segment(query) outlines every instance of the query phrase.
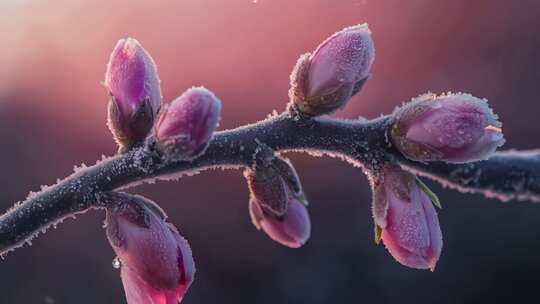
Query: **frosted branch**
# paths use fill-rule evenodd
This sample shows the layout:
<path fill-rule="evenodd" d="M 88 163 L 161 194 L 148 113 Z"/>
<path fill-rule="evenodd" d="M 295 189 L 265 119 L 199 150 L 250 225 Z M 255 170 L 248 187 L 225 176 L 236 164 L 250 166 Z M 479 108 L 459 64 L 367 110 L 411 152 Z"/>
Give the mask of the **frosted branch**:
<path fill-rule="evenodd" d="M 287 112 L 260 122 L 224 131 L 216 132 L 204 154 L 191 161 L 170 161 L 155 151 L 150 144 L 113 157 L 98 161 L 94 166 L 81 168 L 58 183 L 30 195 L 25 201 L 18 203 L 0 217 L 0 252 L 3 254 L 28 242 L 38 233 L 74 214 L 101 207 L 103 203 L 98 198 L 100 193 L 127 188 L 146 182 L 175 179 L 187 174 L 194 174 L 210 168 L 242 168 L 253 163 L 255 154 L 263 144 L 276 152 L 305 152 L 317 156 L 327 155 L 340 158 L 363 169 L 366 174 L 378 169 L 385 162 L 396 160 L 418 173 L 465 192 L 479 192 L 502 200 L 517 199 L 540 201 L 540 151 L 522 152 L 499 152 L 486 161 L 458 165 L 443 163 L 432 163 L 426 164 L 407 160 L 389 144 L 386 134 L 389 126 L 390 116 L 367 121 L 326 118 L 303 118 Z"/>

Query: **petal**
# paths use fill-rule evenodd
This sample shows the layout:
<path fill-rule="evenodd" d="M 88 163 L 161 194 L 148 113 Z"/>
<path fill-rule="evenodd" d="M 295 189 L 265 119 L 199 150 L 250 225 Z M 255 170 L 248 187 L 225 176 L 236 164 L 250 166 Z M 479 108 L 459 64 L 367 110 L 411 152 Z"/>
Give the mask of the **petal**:
<path fill-rule="evenodd" d="M 442 247 L 442 236 L 436 212 L 432 202 L 426 193 L 418 186 L 413 175 L 394 165 L 389 165 L 382 170 L 385 192 L 385 198 L 388 202 L 386 225 L 383 229 L 381 237 L 385 245 L 393 257 L 402 264 L 409 267 L 421 269 L 433 269 L 440 255 Z"/>
<path fill-rule="evenodd" d="M 271 239 L 288 247 L 295 248 L 301 247 L 309 238 L 311 229 L 310 219 L 306 207 L 302 203 L 295 199 L 291 199 L 289 203 L 289 207 L 286 214 L 280 218 L 276 218 L 272 216 L 264 214 L 263 218 L 259 222 L 261 227 Z"/>
<path fill-rule="evenodd" d="M 164 110 L 161 113 L 155 128 L 154 133 L 160 147 L 171 156 L 184 157 L 194 157 L 204 150 L 218 125 L 221 109 L 221 101 L 210 91 L 201 87 L 189 89 L 176 99 Z"/>
<path fill-rule="evenodd" d="M 423 196 L 422 200 L 422 204 L 424 209 L 427 225 L 429 231 L 430 239 L 430 248 L 428 249 L 427 256 L 429 267 L 433 272 L 437 262 L 441 254 L 443 243 L 441 230 L 437 214 L 432 202 L 429 198 Z"/>
<path fill-rule="evenodd" d="M 309 96 L 321 95 L 325 95 L 333 91 L 343 83 L 348 83 L 353 84 L 367 77 L 374 58 L 374 48 L 370 30 L 366 24 L 363 24 L 347 28 L 334 34 L 326 40 L 316 49 L 311 57 L 311 65 L 309 73 Z"/>
<path fill-rule="evenodd" d="M 122 267 L 121 272 L 121 276 L 126 298 L 128 304 L 178 304 L 182 299 L 183 292 L 180 290 L 160 290 L 152 287 L 143 280 L 142 280 L 140 276 L 128 267 Z"/>
<path fill-rule="evenodd" d="M 412 197 L 412 201 L 401 201 L 390 194 L 389 203 L 388 215 L 387 219 L 388 223 L 385 230 L 392 236 L 394 240 L 399 246 L 416 255 L 425 257 L 430 244 L 429 235 L 424 210 L 420 201 Z"/>
<path fill-rule="evenodd" d="M 147 97 L 150 101 L 155 115 L 161 102 L 161 92 L 155 64 L 151 57 L 138 42 L 134 38 L 120 39 L 111 55 L 108 65 L 104 83 L 112 95 L 117 99 L 121 112 L 127 117 L 133 114 Z"/>
<path fill-rule="evenodd" d="M 112 247 L 120 261 L 122 269 L 121 274 L 129 304 L 138 303 L 176 303 L 185 293 L 193 281 L 195 269 L 191 249 L 186 241 L 172 224 L 165 222 L 166 216 L 159 206 L 145 198 L 124 193 L 113 192 L 105 194 L 110 200 L 107 210 L 106 225 L 106 233 Z"/>

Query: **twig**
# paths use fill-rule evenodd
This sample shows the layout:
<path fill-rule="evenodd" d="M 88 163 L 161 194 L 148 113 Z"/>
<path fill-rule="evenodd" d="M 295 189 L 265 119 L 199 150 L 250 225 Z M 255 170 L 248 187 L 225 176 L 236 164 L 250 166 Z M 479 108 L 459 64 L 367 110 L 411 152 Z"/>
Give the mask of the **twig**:
<path fill-rule="evenodd" d="M 371 120 L 344 120 L 332 118 L 312 118 L 302 117 L 290 112 L 285 112 L 259 122 L 229 130 L 216 132 L 207 149 L 202 155 L 192 161 L 171 161 L 154 151 L 151 137 L 144 146 L 138 147 L 126 153 L 102 160 L 90 167 L 81 168 L 60 182 L 37 193 L 32 193 L 25 201 L 18 203 L 0 217 L 0 254 L 4 254 L 30 241 L 40 231 L 44 232 L 49 226 L 57 224 L 67 217 L 103 206 L 98 198 L 101 193 L 121 189 L 156 180 L 171 180 L 212 168 L 242 168 L 253 164 L 253 156 L 263 144 L 276 152 L 306 152 L 312 155 L 337 157 L 363 169 L 366 174 L 378 169 L 385 162 L 398 161 L 407 168 L 465 192 L 477 192 L 503 200 L 516 198 L 540 201 L 540 151 L 520 152 L 499 152 L 487 161 L 457 165 L 442 163 L 424 164 L 407 160 L 388 143 L 387 132 L 390 122 L 390 115 Z"/>

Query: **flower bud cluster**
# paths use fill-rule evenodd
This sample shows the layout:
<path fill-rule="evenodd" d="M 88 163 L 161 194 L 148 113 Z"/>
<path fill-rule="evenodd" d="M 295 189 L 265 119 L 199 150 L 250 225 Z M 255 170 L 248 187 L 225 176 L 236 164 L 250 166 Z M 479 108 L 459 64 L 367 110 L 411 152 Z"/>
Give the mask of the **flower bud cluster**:
<path fill-rule="evenodd" d="M 219 122 L 222 103 L 213 93 L 202 87 L 191 88 L 168 104 L 162 104 L 160 83 L 154 61 L 136 40 L 129 38 L 119 41 L 110 57 L 104 83 L 110 95 L 108 125 L 123 152 L 144 143 L 167 161 L 190 160 L 202 155 L 209 144 Z M 190 247 L 174 226 L 166 222 L 164 213 L 156 204 L 142 197 L 112 192 L 113 204 L 107 206 L 106 228 L 107 236 L 122 265 L 121 276 L 128 304 L 156 303 L 171 304 L 180 301 L 193 281 L 195 269 Z M 388 146 L 409 160 L 422 162 L 437 161 L 460 163 L 487 159 L 504 141 L 500 121 L 484 100 L 462 93 L 437 96 L 423 95 L 395 110 L 390 118 L 386 135 Z M 434 270 L 442 249 L 442 234 L 434 205 L 441 207 L 438 198 L 415 176 L 391 162 L 381 165 L 370 177 L 373 194 L 372 210 L 375 224 L 376 242 L 382 241 L 392 256 L 400 263 L 409 267 Z M 357 94 L 369 77 L 375 54 L 371 32 L 366 24 L 346 28 L 334 34 L 320 44 L 312 54 L 305 54 L 300 57 L 291 75 L 289 93 L 291 111 L 308 117 L 330 114 L 343 107 Z M 311 227 L 306 198 L 297 173 L 290 161 L 276 154 L 262 143 L 254 156 L 254 164 L 243 171 L 249 188 L 249 211 L 254 227 L 263 231 L 273 240 L 287 247 L 298 248 L 305 244 L 310 237 Z M 397 161 L 403 161 L 404 157 L 397 157 Z"/>
<path fill-rule="evenodd" d="M 104 83 L 110 95 L 108 125 L 122 151 L 128 150 L 134 146 L 142 144 L 149 135 L 153 135 L 161 151 L 166 154 L 172 159 L 187 159 L 196 157 L 203 152 L 217 127 L 221 109 L 221 101 L 211 92 L 204 88 L 191 88 L 171 103 L 162 105 L 162 100 L 160 84 L 155 63 L 146 50 L 134 38 L 127 38 L 119 41 L 112 53 L 108 64 Z"/>

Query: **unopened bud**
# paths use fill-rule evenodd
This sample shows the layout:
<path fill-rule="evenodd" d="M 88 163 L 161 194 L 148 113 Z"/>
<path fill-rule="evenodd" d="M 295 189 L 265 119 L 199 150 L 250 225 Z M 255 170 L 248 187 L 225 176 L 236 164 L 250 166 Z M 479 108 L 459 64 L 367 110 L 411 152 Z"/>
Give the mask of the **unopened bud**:
<path fill-rule="evenodd" d="M 459 93 L 439 96 L 431 95 L 422 95 L 394 112 L 395 121 L 389 133 L 392 141 L 399 151 L 403 153 L 409 159 L 417 161 L 444 161 L 454 163 L 461 163 L 486 159 L 499 147 L 503 145 L 505 141 L 498 118 L 489 107 L 486 100 L 477 98 L 471 95 Z"/>
<path fill-rule="evenodd" d="M 305 114 L 313 116 L 332 113 L 345 105 L 360 89 L 369 76 L 369 72 L 374 59 L 375 52 L 371 32 L 366 23 L 346 28 L 334 34 L 320 44 L 313 54 L 305 54 L 300 57 L 291 75 L 291 87 L 289 91 L 289 95 L 296 109 Z"/>
<path fill-rule="evenodd" d="M 104 83 L 111 97 L 109 104 L 108 125 L 116 140 L 122 147 L 127 148 L 144 140 L 151 129 L 156 115 L 160 108 L 161 102 L 161 90 L 155 64 L 151 57 L 134 38 L 120 39 L 110 56 Z"/>
<path fill-rule="evenodd" d="M 221 101 L 210 91 L 202 87 L 189 89 L 163 109 L 160 114 L 154 130 L 154 135 L 158 147 L 170 157 L 180 159 L 187 159 L 195 157 L 204 151 L 208 144 L 219 122 L 221 107 Z"/>
<path fill-rule="evenodd" d="M 116 204 L 111 204 L 107 207 L 106 224 L 107 237 L 121 264 L 121 276 L 128 304 L 157 303 L 178 303 L 182 298 L 193 281 L 195 269 L 190 246 L 173 225 L 165 222 L 164 215 L 160 208 L 151 201 L 140 196 L 135 196 L 122 193 L 109 193 L 109 200 L 114 200 Z"/>
<path fill-rule="evenodd" d="M 373 212 L 376 228 L 377 238 L 381 238 L 389 252 L 399 263 L 413 268 L 434 270 L 442 249 L 442 236 L 437 215 L 431 199 L 416 182 L 415 176 L 394 165 L 386 165 L 374 180 L 373 185 Z"/>
<path fill-rule="evenodd" d="M 299 247 L 305 243 L 309 237 L 310 233 L 310 222 L 306 207 L 307 201 L 304 194 L 298 177 L 295 170 L 289 162 L 276 155 L 268 164 L 257 164 L 252 168 L 246 169 L 244 173 L 250 190 L 250 197 L 249 208 L 252 221 L 256 228 L 261 229 L 272 239 L 286 246 L 294 248 Z"/>

